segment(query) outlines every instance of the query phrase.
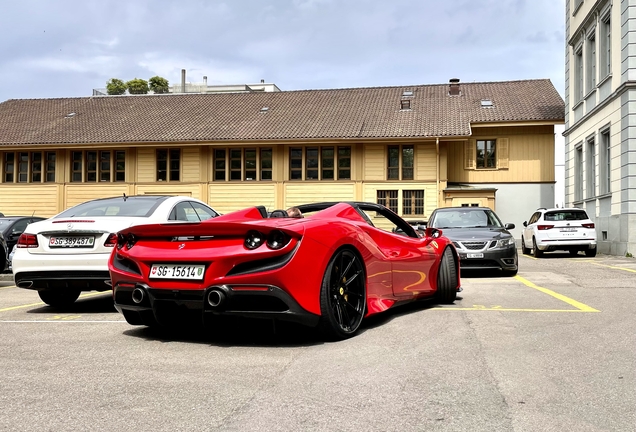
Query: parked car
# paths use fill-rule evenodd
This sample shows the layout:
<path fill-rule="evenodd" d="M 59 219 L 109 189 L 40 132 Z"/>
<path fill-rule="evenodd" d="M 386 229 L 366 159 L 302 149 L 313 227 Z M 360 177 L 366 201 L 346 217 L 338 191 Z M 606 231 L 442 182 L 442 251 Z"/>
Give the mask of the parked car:
<path fill-rule="evenodd" d="M 263 205 L 223 215 L 198 224 L 184 225 L 156 224 L 126 228 L 119 233 L 117 247 L 109 261 L 115 305 L 131 325 L 168 326 L 189 319 L 205 324 L 222 315 L 287 320 L 319 328 L 328 339 L 343 339 L 356 334 L 364 317 L 388 310 L 397 305 L 419 299 L 433 299 L 441 303 L 452 303 L 461 289 L 457 254 L 450 241 L 435 229 L 428 229 L 421 238 L 412 226 L 386 207 L 373 203 L 342 202 L 298 205 L 303 217 L 288 217 L 286 211 L 267 212 Z M 391 232 L 398 227 L 401 233 Z"/>
<path fill-rule="evenodd" d="M 583 209 L 577 208 L 539 208 L 528 221 L 523 222 L 524 227 L 521 240 L 523 254 L 531 254 L 538 259 L 545 252 L 561 250 L 568 251 L 573 257 L 582 251 L 589 257 L 597 256 L 597 237 L 594 223 Z"/>
<path fill-rule="evenodd" d="M 7 246 L 4 236 L 0 232 L 0 272 L 4 272 L 8 267 L 8 251 L 9 253 Z"/>
<path fill-rule="evenodd" d="M 4 216 L 0 218 L 0 233 L 2 233 L 7 243 L 8 250 L 11 251 L 16 244 L 20 236 L 24 231 L 27 226 L 31 223 L 43 220 L 47 218 L 34 216 Z"/>
<path fill-rule="evenodd" d="M 177 223 L 198 222 L 215 217 L 219 214 L 202 201 L 187 196 L 155 196 L 151 195 L 129 196 L 123 196 L 92 200 L 73 207 L 49 219 L 30 224 L 25 232 L 19 237 L 12 264 L 15 282 L 18 287 L 37 290 L 41 300 L 52 306 L 63 306 L 71 304 L 77 299 L 81 291 L 105 291 L 111 289 L 108 268 L 108 258 L 117 242 L 117 231 L 134 225 L 163 222 Z"/>
<path fill-rule="evenodd" d="M 442 230 L 443 234 L 452 240 L 460 256 L 460 269 L 465 270 L 501 270 L 505 276 L 513 276 L 517 274 L 518 268 L 518 257 L 515 240 L 508 230 L 516 228 L 514 224 L 510 223 L 503 224 L 494 211 L 486 207 L 449 207 L 435 209 L 429 218 L 427 226 Z"/>

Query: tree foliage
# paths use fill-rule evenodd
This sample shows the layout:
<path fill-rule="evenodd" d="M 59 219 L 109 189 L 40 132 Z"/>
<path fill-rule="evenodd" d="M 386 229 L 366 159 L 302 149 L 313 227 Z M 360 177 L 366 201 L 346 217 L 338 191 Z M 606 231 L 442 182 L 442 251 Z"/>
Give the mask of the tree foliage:
<path fill-rule="evenodd" d="M 153 92 L 157 94 L 168 93 L 169 91 L 169 84 L 168 80 L 159 76 L 155 76 L 149 79 L 149 87 Z"/>
<path fill-rule="evenodd" d="M 125 93 L 127 89 L 127 85 L 121 80 L 116 78 L 111 78 L 107 83 L 106 87 L 108 95 L 121 95 Z"/>
<path fill-rule="evenodd" d="M 149 90 L 148 81 L 139 78 L 135 78 L 135 79 L 128 81 L 126 84 L 129 94 L 147 94 Z"/>

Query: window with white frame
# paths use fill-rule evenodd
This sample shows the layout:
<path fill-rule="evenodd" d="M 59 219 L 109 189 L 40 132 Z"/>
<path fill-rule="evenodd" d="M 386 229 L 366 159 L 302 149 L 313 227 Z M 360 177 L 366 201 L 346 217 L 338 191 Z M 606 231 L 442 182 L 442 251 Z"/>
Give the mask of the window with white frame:
<path fill-rule="evenodd" d="M 583 62 L 582 45 L 574 53 L 574 98 L 575 104 L 583 100 Z"/>
<path fill-rule="evenodd" d="M 599 38 L 599 51 L 600 63 L 599 68 L 600 78 L 602 79 L 608 76 L 611 72 L 611 25 L 610 12 L 608 11 L 606 15 L 602 17 L 600 21 Z"/>
<path fill-rule="evenodd" d="M 596 84 L 596 42 L 595 29 L 589 33 L 587 37 L 586 48 L 586 71 L 585 69 L 586 83 L 585 90 L 586 94 L 590 92 L 595 88 Z"/>
<path fill-rule="evenodd" d="M 587 186 L 586 191 L 586 197 L 589 198 L 596 196 L 596 156 L 595 151 L 596 149 L 594 137 L 589 137 L 586 141 L 586 152 L 585 156 L 586 160 L 586 181 Z"/>
<path fill-rule="evenodd" d="M 600 174 L 600 194 L 606 194 L 611 192 L 611 158 L 610 135 L 610 128 L 600 131 L 600 167 L 601 165 Z"/>
<path fill-rule="evenodd" d="M 582 166 L 583 160 L 583 155 L 582 144 L 580 143 L 575 147 L 574 162 L 574 201 L 581 201 L 583 196 L 583 170 Z"/>

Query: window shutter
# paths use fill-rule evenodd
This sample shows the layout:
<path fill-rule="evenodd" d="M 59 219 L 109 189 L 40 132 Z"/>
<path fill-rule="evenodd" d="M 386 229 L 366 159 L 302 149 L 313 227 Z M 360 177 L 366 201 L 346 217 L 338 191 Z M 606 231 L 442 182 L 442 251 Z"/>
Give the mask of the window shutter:
<path fill-rule="evenodd" d="M 499 138 L 496 142 L 497 164 L 497 169 L 509 169 L 509 138 Z"/>
<path fill-rule="evenodd" d="M 466 141 L 464 146 L 465 148 L 464 169 L 475 169 L 475 139 L 470 139 Z"/>

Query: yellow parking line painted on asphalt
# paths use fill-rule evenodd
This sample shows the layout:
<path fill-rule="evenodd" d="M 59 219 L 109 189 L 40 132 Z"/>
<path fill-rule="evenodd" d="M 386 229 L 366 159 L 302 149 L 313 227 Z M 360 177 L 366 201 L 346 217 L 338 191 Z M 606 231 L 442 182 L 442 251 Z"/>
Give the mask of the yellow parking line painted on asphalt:
<path fill-rule="evenodd" d="M 524 278 L 518 275 L 517 274 L 514 278 L 518 280 L 528 287 L 535 289 L 549 295 L 570 305 L 584 312 L 600 312 L 593 308 L 575 300 L 555 292 L 546 288 L 540 287 Z"/>
<path fill-rule="evenodd" d="M 636 270 L 634 269 L 627 268 L 615 266 L 612 266 L 604 264 L 588 261 L 590 263 L 598 266 L 602 266 L 607 268 L 620 270 L 630 272 L 636 273 Z"/>
<path fill-rule="evenodd" d="M 439 306 L 431 309 L 440 310 L 469 311 L 489 311 L 512 312 L 548 312 L 552 313 L 556 312 L 561 313 L 577 313 L 596 312 L 600 312 L 596 310 L 565 309 L 534 309 L 512 308 L 494 308 L 474 307 L 470 308 L 460 307 Z"/>
<path fill-rule="evenodd" d="M 11 307 L 0 309 L 0 312 L 3 312 L 13 310 L 30 307 L 45 305 L 45 303 L 41 302 L 37 303 L 36 303 L 21 305 Z M 78 298 L 83 298 L 92 297 L 98 295 L 102 295 L 107 293 L 109 292 L 90 292 L 92 293 L 83 294 Z"/>
<path fill-rule="evenodd" d="M 12 289 L 17 288 L 15 285 L 11 285 L 13 286 L 1 287 L 0 286 L 0 290 Z"/>

